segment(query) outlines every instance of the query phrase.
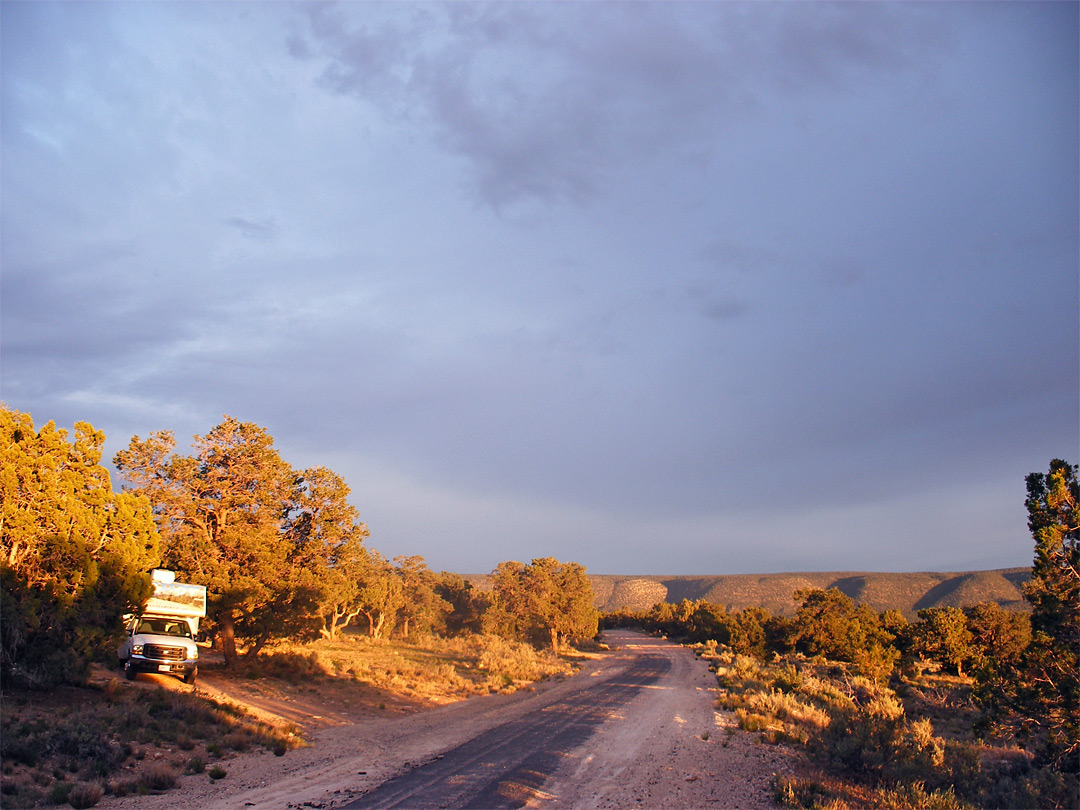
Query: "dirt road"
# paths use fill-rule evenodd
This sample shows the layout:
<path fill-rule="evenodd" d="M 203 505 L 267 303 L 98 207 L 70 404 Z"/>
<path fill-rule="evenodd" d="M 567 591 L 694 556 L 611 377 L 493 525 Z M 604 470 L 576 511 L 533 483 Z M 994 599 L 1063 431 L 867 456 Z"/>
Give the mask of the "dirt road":
<path fill-rule="evenodd" d="M 397 808 L 518 808 L 551 797 L 542 787 L 566 759 L 573 756 L 605 722 L 612 720 L 638 697 L 640 691 L 655 685 L 672 669 L 669 657 L 647 650 L 630 656 L 628 665 L 615 677 L 585 683 L 584 687 L 508 722 L 502 724 L 445 753 L 433 761 L 390 780 L 362 798 L 345 806 L 350 810 L 390 810 Z"/>
<path fill-rule="evenodd" d="M 203 777 L 185 777 L 183 788 L 162 796 L 111 800 L 101 806 L 124 808 L 241 810 L 245 808 L 423 808 L 427 807 L 652 808 L 773 808 L 768 784 L 773 773 L 786 770 L 783 750 L 756 743 L 750 735 L 734 731 L 732 718 L 713 709 L 715 678 L 687 649 L 656 638 L 618 631 L 605 634 L 614 651 L 592 661 L 576 676 L 538 684 L 535 691 L 478 698 L 399 718 L 379 718 L 320 731 L 315 746 L 277 758 L 265 753 L 230 761 L 228 778 L 212 785 Z"/>

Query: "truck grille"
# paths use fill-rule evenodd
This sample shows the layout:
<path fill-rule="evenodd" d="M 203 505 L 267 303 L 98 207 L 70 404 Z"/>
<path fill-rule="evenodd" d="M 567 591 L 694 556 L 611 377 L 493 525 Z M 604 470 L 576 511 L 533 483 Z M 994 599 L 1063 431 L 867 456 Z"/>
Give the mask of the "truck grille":
<path fill-rule="evenodd" d="M 184 647 L 176 647 L 153 644 L 147 644 L 144 648 L 144 657 L 160 660 L 184 660 L 186 656 Z"/>

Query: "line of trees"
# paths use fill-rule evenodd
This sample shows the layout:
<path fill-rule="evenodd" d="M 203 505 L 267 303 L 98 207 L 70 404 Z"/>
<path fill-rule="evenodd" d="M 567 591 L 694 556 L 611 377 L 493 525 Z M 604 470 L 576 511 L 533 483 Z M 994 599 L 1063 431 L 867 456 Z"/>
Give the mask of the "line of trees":
<path fill-rule="evenodd" d="M 977 671 L 989 664 L 1014 663 L 1031 640 L 1030 614 L 1006 610 L 993 601 L 964 608 L 949 607 L 922 609 L 911 623 L 897 610 L 878 612 L 865 604 L 857 604 L 839 589 L 803 589 L 792 594 L 799 606 L 793 618 L 778 617 L 758 606 L 728 613 L 723 606 L 701 600 L 683 600 L 677 604 L 661 603 L 644 612 L 621 611 L 603 615 L 604 626 L 635 626 L 701 643 L 712 640 L 730 647 L 737 653 L 763 659 L 795 652 L 850 664 L 853 672 L 884 682 L 899 669 L 910 671 L 932 665 L 961 676 L 967 671 Z"/>
<path fill-rule="evenodd" d="M 0 405 L 0 450 L 3 521 L 0 525 L 0 572 L 3 578 L 0 674 L 4 681 L 39 686 L 84 679 L 89 661 L 109 655 L 121 630 L 122 615 L 138 610 L 150 592 L 149 569 L 160 566 L 176 570 L 179 579 L 208 587 L 207 630 L 215 636 L 230 667 L 241 654 L 253 658 L 275 639 L 336 638 L 347 626 L 358 625 L 374 638 L 392 634 L 492 632 L 540 641 L 553 647 L 595 635 L 597 624 L 591 588 L 582 567 L 549 559 L 499 565 L 494 593 L 478 592 L 460 576 L 430 572 L 423 557 L 404 555 L 390 561 L 366 544 L 370 532 L 348 500 L 350 490 L 343 478 L 325 467 L 298 470 L 283 461 L 266 429 L 227 416 L 204 436 L 195 436 L 190 453 L 179 452 L 170 430 L 134 438 L 113 460 L 125 483 L 121 492 L 113 493 L 108 471 L 100 464 L 104 435 L 84 422 L 76 425 L 74 442 L 51 422 L 37 431 L 30 416 Z M 514 586 L 508 571 L 523 578 Z"/>

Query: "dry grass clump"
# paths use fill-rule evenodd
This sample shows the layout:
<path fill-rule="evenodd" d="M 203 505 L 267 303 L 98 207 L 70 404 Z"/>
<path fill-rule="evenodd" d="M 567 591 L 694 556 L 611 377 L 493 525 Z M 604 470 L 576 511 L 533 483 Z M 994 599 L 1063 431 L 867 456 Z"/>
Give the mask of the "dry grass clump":
<path fill-rule="evenodd" d="M 803 673 L 790 663 L 767 665 L 753 658 L 724 650 L 710 655 L 706 652 L 702 657 L 711 658 L 721 688 L 719 702 L 720 707 L 735 712 L 741 728 L 753 731 L 769 731 L 769 742 L 784 739 L 803 743 L 827 726 L 831 717 L 829 710 L 839 705 L 849 705 L 850 701 L 843 693 L 818 678 Z"/>
<path fill-rule="evenodd" d="M 808 730 L 822 730 L 830 723 L 830 714 L 811 700 L 800 699 L 796 694 L 774 690 L 767 692 L 758 692 L 750 694 L 748 701 L 751 709 L 798 727 L 803 727 Z"/>
<path fill-rule="evenodd" d="M 163 763 L 153 763 L 140 773 L 136 784 L 141 788 L 140 793 L 146 792 L 148 793 L 165 791 L 175 787 L 179 776 L 172 767 Z"/>
<path fill-rule="evenodd" d="M 785 775 L 778 775 L 772 779 L 773 799 L 782 807 L 809 810 L 846 810 L 846 805 L 836 797 L 831 795 L 829 789 L 816 780 Z"/>
<path fill-rule="evenodd" d="M 497 636 L 480 636 L 480 654 L 477 661 L 478 666 L 489 675 L 513 681 L 537 681 L 557 674 L 568 674 L 572 668 L 567 662 L 548 650 L 538 651 L 530 645 L 520 642 L 507 640 Z"/>
<path fill-rule="evenodd" d="M 93 807 L 99 802 L 103 795 L 103 790 L 101 786 L 95 783 L 87 783 L 83 782 L 75 785 L 67 796 L 67 800 L 70 805 L 77 810 Z"/>
<path fill-rule="evenodd" d="M 239 674 L 251 679 L 271 677 L 294 684 L 307 681 L 316 677 L 334 674 L 315 651 L 306 651 L 293 645 L 281 646 L 273 652 L 265 654 L 255 660 L 242 662 Z"/>

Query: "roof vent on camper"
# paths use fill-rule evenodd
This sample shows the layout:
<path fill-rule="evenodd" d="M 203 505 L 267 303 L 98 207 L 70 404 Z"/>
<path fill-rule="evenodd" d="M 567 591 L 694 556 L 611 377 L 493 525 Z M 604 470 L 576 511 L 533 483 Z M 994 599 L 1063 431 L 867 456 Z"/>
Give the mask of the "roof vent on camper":
<path fill-rule="evenodd" d="M 152 582 L 154 582 L 167 583 L 166 584 L 175 582 L 175 572 L 164 569 L 153 569 L 150 573 Z"/>

